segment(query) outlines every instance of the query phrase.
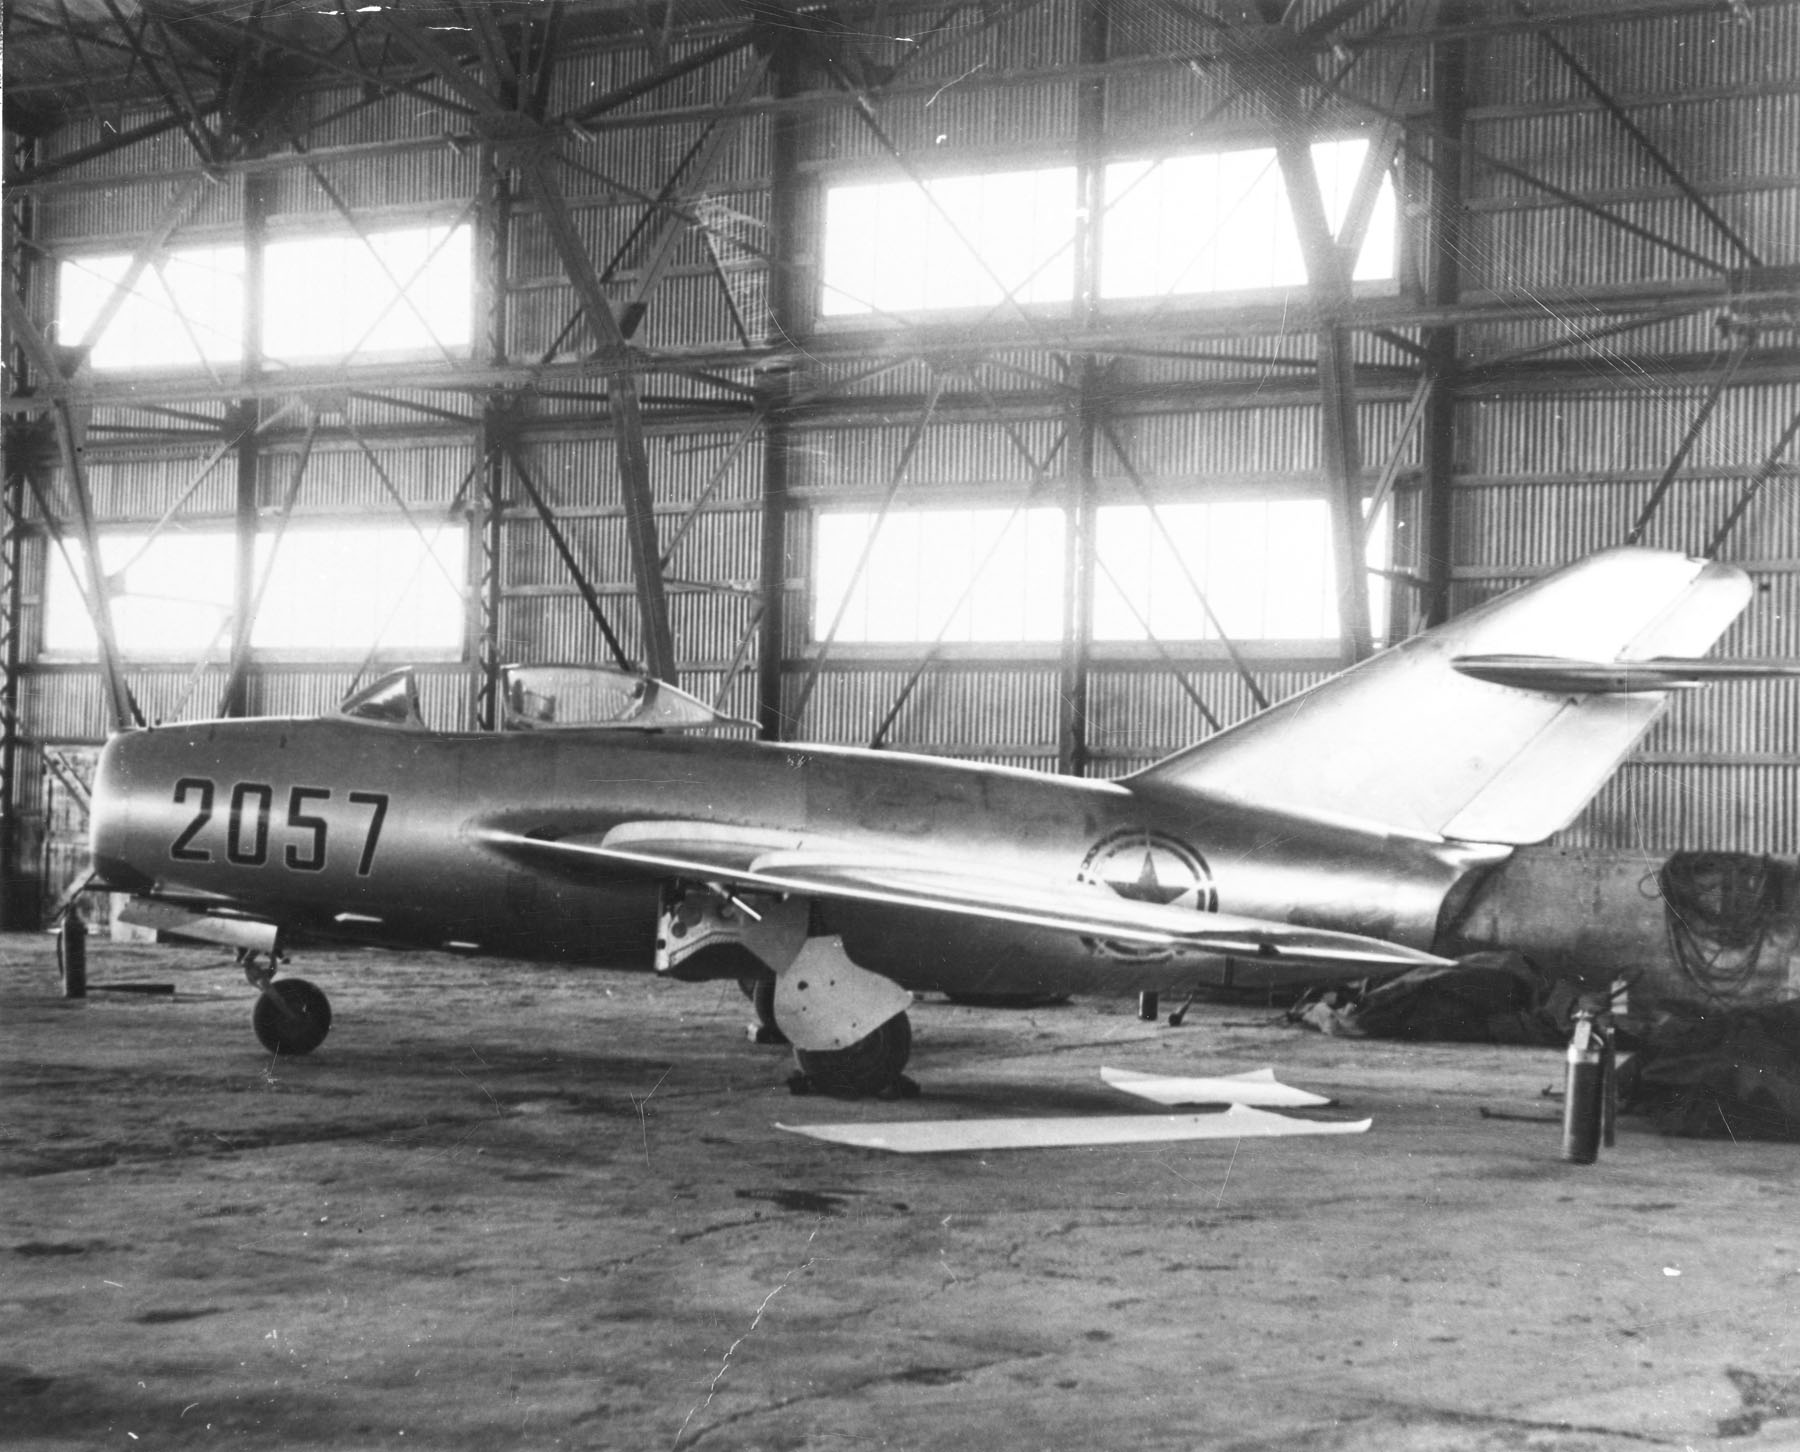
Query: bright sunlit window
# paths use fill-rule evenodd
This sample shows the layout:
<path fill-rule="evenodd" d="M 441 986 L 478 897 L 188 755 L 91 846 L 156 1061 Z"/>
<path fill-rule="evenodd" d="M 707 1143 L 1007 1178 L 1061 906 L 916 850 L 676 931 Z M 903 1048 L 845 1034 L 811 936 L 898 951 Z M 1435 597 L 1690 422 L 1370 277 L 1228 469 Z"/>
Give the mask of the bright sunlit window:
<path fill-rule="evenodd" d="M 254 647 L 271 651 L 333 649 L 440 652 L 460 649 L 465 631 L 462 580 L 466 572 L 466 533 L 460 524 L 427 525 L 423 537 L 409 525 L 289 529 L 279 544 L 251 640 Z M 268 571 L 268 536 L 259 540 L 259 575 Z"/>
<path fill-rule="evenodd" d="M 272 534 L 258 538 L 257 579 L 267 579 L 251 643 L 259 651 L 368 651 L 439 653 L 461 649 L 463 634 L 464 527 L 458 523 L 426 527 L 430 545 L 411 526 L 290 527 L 276 549 Z M 228 530 L 107 534 L 100 543 L 120 652 L 132 658 L 199 659 L 229 652 L 236 552 L 234 537 Z M 92 657 L 98 648 L 84 600 L 59 551 L 53 551 L 44 611 L 44 649 L 50 653 Z M 79 547 L 71 545 L 71 557 L 86 576 Z"/>
<path fill-rule="evenodd" d="M 934 179 L 850 184 L 829 188 L 825 203 L 822 312 L 828 317 L 996 306 L 1010 293 L 1023 303 L 1065 302 L 1073 295 L 1077 173 L 1068 167 Z M 1103 296 L 1117 299 L 1303 286 L 1306 273 L 1283 178 L 1273 147 L 1115 162 L 1105 172 L 1106 208 L 1101 230 L 1100 286 Z M 1335 233 L 1342 229 L 1370 143 L 1361 137 L 1318 143 L 1312 149 L 1327 217 Z M 1354 281 L 1391 280 L 1397 273 L 1397 212 L 1392 177 L 1382 178 L 1353 271 Z"/>
<path fill-rule="evenodd" d="M 374 233 L 366 240 L 351 233 L 272 240 L 264 250 L 263 351 L 276 362 L 429 352 L 467 347 L 472 335 L 471 229 L 438 225 Z M 107 326 L 98 334 L 90 359 L 94 369 L 110 371 L 236 362 L 243 354 L 244 249 L 234 245 L 183 249 L 166 254 L 143 269 Z M 133 262 L 128 253 L 64 258 L 59 273 L 58 341 L 79 343 L 100 316 Z"/>
<path fill-rule="evenodd" d="M 1063 513 L 1053 508 L 995 509 L 897 511 L 890 513 L 868 545 L 878 517 L 872 513 L 828 512 L 816 517 L 813 638 L 824 639 L 844 605 L 836 640 L 847 643 L 959 641 L 1055 641 L 1062 635 Z M 867 549 L 867 564 L 856 573 Z"/>
<path fill-rule="evenodd" d="M 1159 507 L 1162 529 L 1144 505 L 1110 506 L 1099 509 L 1096 546 L 1101 566 L 1096 584 L 1094 636 L 1102 640 L 1213 640 L 1222 632 L 1234 641 L 1331 639 L 1339 632 L 1329 505 L 1317 498 L 1172 504 Z M 1369 580 L 1370 608 L 1378 633 L 1386 616 L 1386 580 L 1374 575 Z M 1385 528 L 1368 530 L 1370 566 L 1385 566 L 1388 554 Z M 1194 588 L 1204 592 L 1219 628 L 1215 628 Z"/>
<path fill-rule="evenodd" d="M 232 536 L 225 531 L 185 532 L 166 531 L 151 541 L 142 534 L 110 534 L 102 537 L 100 555 L 113 605 L 113 627 L 122 654 L 133 657 L 196 657 L 228 644 L 235 554 Z M 43 646 L 49 652 L 93 657 L 98 648 L 87 608 L 62 553 L 52 546 L 44 613 Z M 83 550 L 71 543 L 68 557 L 87 585 Z"/>
<path fill-rule="evenodd" d="M 1255 149 L 1116 163 L 1106 169 L 1107 208 L 1102 233 L 1101 289 L 1104 296 L 1119 298 L 1296 286 L 1306 282 L 1306 271 L 1274 148 Z M 1369 145 L 1365 138 L 1315 144 L 1312 150 L 1328 221 L 1335 232 L 1341 231 Z M 1396 274 L 1396 207 L 1391 177 L 1383 180 L 1353 273 L 1356 281 L 1380 281 Z"/>
<path fill-rule="evenodd" d="M 432 226 L 371 234 L 367 240 L 354 234 L 299 237 L 270 242 L 265 251 L 266 300 L 263 345 L 266 356 L 279 361 L 427 351 L 466 346 L 471 338 L 471 236 L 469 227 Z"/>
<path fill-rule="evenodd" d="M 98 371 L 235 362 L 242 352 L 244 269 L 242 248 L 234 245 L 183 249 L 162 255 L 143 268 L 110 321 L 95 340 L 89 361 Z M 63 260 L 59 270 L 57 339 L 69 347 L 84 340 L 130 269 L 133 258 L 127 254 L 74 256 Z"/>
<path fill-rule="evenodd" d="M 1072 167 L 932 179 L 920 186 L 909 180 L 836 186 L 828 191 L 825 208 L 822 311 L 828 316 L 995 306 L 1010 294 L 1022 303 L 1065 301 L 1072 295 L 1076 176 Z"/>

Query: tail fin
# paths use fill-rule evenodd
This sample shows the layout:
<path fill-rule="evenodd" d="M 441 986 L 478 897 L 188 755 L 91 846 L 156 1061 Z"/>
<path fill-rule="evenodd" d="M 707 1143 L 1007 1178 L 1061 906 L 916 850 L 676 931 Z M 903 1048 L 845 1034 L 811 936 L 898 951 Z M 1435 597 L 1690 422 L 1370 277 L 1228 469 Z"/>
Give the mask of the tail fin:
<path fill-rule="evenodd" d="M 1420 635 L 1128 779 L 1133 791 L 1196 793 L 1311 816 L 1328 816 L 1409 834 L 1508 844 L 1539 842 L 1575 818 L 1667 705 L 1668 690 L 1578 692 L 1565 678 L 1534 687 L 1474 678 L 1453 666 L 1457 656 L 1517 655 L 1614 662 L 1697 655 L 1715 642 L 1751 598 L 1750 580 L 1737 568 L 1670 552 L 1621 547 L 1596 555 Z"/>

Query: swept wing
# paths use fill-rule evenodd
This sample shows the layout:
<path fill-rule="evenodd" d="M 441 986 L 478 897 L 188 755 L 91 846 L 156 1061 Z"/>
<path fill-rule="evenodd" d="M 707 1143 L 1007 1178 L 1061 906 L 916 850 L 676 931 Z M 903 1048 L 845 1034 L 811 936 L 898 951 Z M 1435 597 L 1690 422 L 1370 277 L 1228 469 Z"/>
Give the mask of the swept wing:
<path fill-rule="evenodd" d="M 640 871 L 757 892 L 899 906 L 1016 923 L 1111 940 L 1248 957 L 1401 968 L 1446 962 L 1433 955 L 1363 936 L 1259 919 L 1127 900 L 1100 886 L 1000 874 L 979 863 L 871 852 L 850 844 L 806 842 L 796 836 L 699 822 L 626 822 L 599 837 L 542 838 L 492 828 L 479 834 L 487 844 L 522 860 L 576 870 Z"/>

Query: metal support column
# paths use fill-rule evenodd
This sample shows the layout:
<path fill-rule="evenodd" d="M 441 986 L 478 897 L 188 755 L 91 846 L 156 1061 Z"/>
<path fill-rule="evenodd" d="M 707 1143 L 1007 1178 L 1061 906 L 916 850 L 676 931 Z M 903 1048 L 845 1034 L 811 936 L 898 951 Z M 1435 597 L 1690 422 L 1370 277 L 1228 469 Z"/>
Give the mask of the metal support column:
<path fill-rule="evenodd" d="M 505 717 L 500 699 L 502 684 L 501 618 L 503 603 L 507 451 L 498 440 L 494 418 L 498 405 L 489 403 L 489 416 L 477 433 L 478 468 L 481 476 L 476 513 L 474 589 L 476 593 L 474 616 L 476 675 L 473 709 L 475 729 L 487 731 L 497 730 Z"/>
<path fill-rule="evenodd" d="M 1359 187 L 1363 209 L 1354 208 L 1342 241 L 1334 235 L 1325 207 L 1312 150 L 1316 125 L 1307 94 L 1321 83 L 1310 41 L 1363 8 L 1355 3 L 1340 5 L 1296 33 L 1283 24 L 1295 9 L 1272 0 L 1259 0 L 1225 36 L 1239 83 L 1262 97 L 1272 128 L 1277 159 L 1319 326 L 1317 344 L 1320 402 L 1319 450 L 1330 510 L 1340 646 L 1346 665 L 1367 656 L 1371 648 L 1361 486 L 1361 462 L 1354 355 L 1345 318 L 1353 301 L 1351 244 L 1361 230 L 1358 211 L 1372 206 L 1375 179 L 1367 174 Z M 1365 168 L 1378 166 L 1385 147 L 1373 142 Z"/>
<path fill-rule="evenodd" d="M 260 405 L 252 393 L 240 400 L 227 416 L 226 435 L 236 434 L 235 565 L 230 665 L 221 706 L 223 716 L 239 717 L 251 714 L 250 668 L 251 640 L 257 605 L 257 543 L 261 446 L 258 431 Z M 263 368 L 264 261 L 268 215 L 273 198 L 273 179 L 253 172 L 245 177 L 243 213 L 244 287 L 242 378 L 251 387 L 259 382 Z"/>
<path fill-rule="evenodd" d="M 1423 432 L 1423 513 L 1418 532 L 1423 552 L 1415 567 L 1424 582 L 1421 626 L 1432 627 L 1449 619 L 1453 556 L 1453 490 L 1457 464 L 1457 411 L 1458 329 L 1449 323 L 1423 330 L 1429 386 Z M 1431 62 L 1431 84 L 1435 114 L 1427 177 L 1429 220 L 1424 264 L 1430 303 L 1449 308 L 1458 301 L 1463 247 L 1465 154 L 1462 142 L 1468 104 L 1466 44 L 1458 38 L 1434 45 Z M 1465 6 L 1453 2 L 1440 11 L 1440 23 L 1452 27 L 1463 23 Z"/>
<path fill-rule="evenodd" d="M 20 638 L 27 492 L 26 469 L 35 467 L 33 435 L 42 427 L 27 419 L 7 419 L 0 482 L 0 929 L 21 929 L 39 926 L 26 909 L 27 891 L 19 769 L 22 746 L 20 737 L 21 671 L 25 652 Z M 28 255 L 16 242 L 30 231 L 34 203 L 29 194 L 17 194 L 4 200 L 6 248 L 0 290 L 10 297 L 28 282 Z M 8 337 L 4 364 L 15 380 L 28 376 L 30 357 L 19 339 Z M 12 133 L 4 156 L 8 171 L 17 171 L 32 161 L 36 147 Z"/>
<path fill-rule="evenodd" d="M 759 569 L 760 609 L 756 685 L 756 716 L 760 740 L 784 740 L 794 723 L 784 711 L 785 642 L 787 630 L 788 518 L 794 435 L 791 407 L 795 391 L 794 365 L 784 363 L 764 373 L 762 405 L 766 411 L 760 520 L 761 534 Z M 797 113 L 782 108 L 771 118 L 769 150 L 769 255 L 779 261 L 768 270 L 769 331 L 778 338 L 793 339 L 803 336 L 807 323 L 802 304 L 806 294 L 789 260 L 799 255 L 801 235 L 799 158 L 801 121 Z M 774 48 L 769 74 L 776 99 L 797 95 L 802 83 L 797 45 L 772 31 Z"/>
<path fill-rule="evenodd" d="M 1058 770 L 1067 775 L 1087 776 L 1092 758 L 1089 688 L 1093 631 L 1097 518 L 1095 468 L 1105 406 L 1104 387 L 1110 372 L 1105 362 L 1092 354 L 1069 359 L 1077 394 L 1070 429 L 1068 490 L 1065 500 L 1065 600 L 1059 719 L 1057 723 Z M 1099 70 L 1109 55 L 1109 5 L 1098 0 L 1083 8 L 1079 60 L 1087 72 L 1078 97 L 1076 145 L 1079 198 L 1075 257 L 1075 306 L 1081 327 L 1092 327 L 1098 318 L 1100 237 L 1105 200 L 1106 80 Z"/>
<path fill-rule="evenodd" d="M 494 390 L 484 400 L 481 422 L 474 432 L 475 467 L 479 474 L 471 510 L 468 624 L 474 668 L 471 714 L 475 730 L 493 731 L 503 723 L 501 625 L 503 602 L 505 520 L 508 456 L 515 444 L 516 400 L 505 391 Z M 508 357 L 507 255 L 512 216 L 510 178 L 493 141 L 483 141 L 478 152 L 478 195 L 475 225 L 476 358 L 485 366 L 503 365 Z M 519 81 L 524 55 L 488 59 L 489 82 L 503 103 L 517 110 L 524 95 Z M 547 51 L 540 59 L 547 78 L 555 59 Z M 522 35 L 528 35 L 533 21 L 526 19 Z"/>
<path fill-rule="evenodd" d="M 21 929 L 38 926 L 27 914 L 19 766 L 22 753 L 20 734 L 20 672 L 24 656 L 20 628 L 23 593 L 23 561 L 26 488 L 24 470 L 29 466 L 18 443 L 30 426 L 21 422 L 9 430 L 4 479 L 0 481 L 0 929 Z"/>
<path fill-rule="evenodd" d="M 1322 321 L 1318 341 L 1321 416 L 1320 439 L 1321 461 L 1329 489 L 1340 636 L 1347 665 L 1368 656 L 1371 647 L 1361 491 L 1362 462 L 1358 424 L 1355 368 L 1350 333 L 1340 320 L 1352 297 L 1349 261 L 1331 232 L 1312 155 L 1312 132 L 1297 88 L 1284 90 L 1277 100 L 1277 153 L 1307 271 L 1310 289 Z"/>

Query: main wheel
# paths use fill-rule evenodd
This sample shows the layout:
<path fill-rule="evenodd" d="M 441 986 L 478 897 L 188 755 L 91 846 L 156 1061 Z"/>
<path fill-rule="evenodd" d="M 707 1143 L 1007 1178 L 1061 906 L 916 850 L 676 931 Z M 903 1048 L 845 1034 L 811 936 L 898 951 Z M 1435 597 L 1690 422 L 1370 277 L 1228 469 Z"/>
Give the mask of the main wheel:
<path fill-rule="evenodd" d="M 756 1014 L 756 1021 L 750 1028 L 750 1041 L 759 1045 L 787 1046 L 789 1041 L 776 1022 L 774 1012 L 775 978 L 765 972 L 759 975 L 747 975 L 739 979 L 739 986 L 745 997 L 750 1000 Z"/>
<path fill-rule="evenodd" d="M 896 1085 L 910 1056 L 911 1034 L 909 1017 L 902 1011 L 857 1042 L 837 1050 L 795 1050 L 796 1059 L 811 1091 L 843 1097 L 875 1096 Z"/>
<path fill-rule="evenodd" d="M 331 1009 L 326 995 L 312 983 L 301 979 L 286 979 L 269 984 L 259 996 L 253 1011 L 253 1027 L 260 1044 L 273 1055 L 298 1056 L 310 1053 L 324 1041 L 331 1025 Z"/>

